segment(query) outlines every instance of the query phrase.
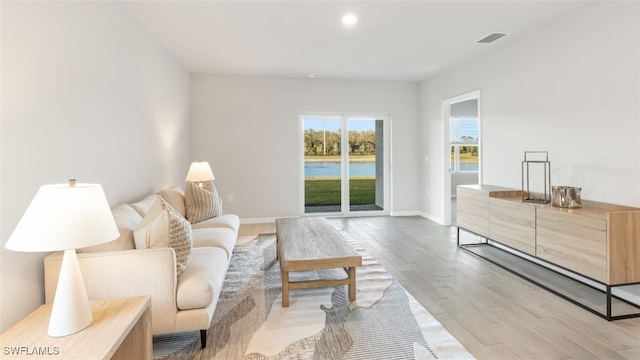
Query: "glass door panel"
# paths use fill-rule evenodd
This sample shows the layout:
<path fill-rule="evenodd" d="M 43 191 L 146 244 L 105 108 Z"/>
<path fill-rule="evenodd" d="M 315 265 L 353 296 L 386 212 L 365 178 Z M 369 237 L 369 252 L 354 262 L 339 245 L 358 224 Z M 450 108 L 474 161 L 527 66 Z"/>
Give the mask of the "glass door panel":
<path fill-rule="evenodd" d="M 342 116 L 332 116 L 328 117 L 303 117 L 304 139 L 304 213 L 329 213 L 342 211 L 342 154 L 341 150 L 342 144 Z"/>
<path fill-rule="evenodd" d="M 376 120 L 375 118 L 349 117 L 347 121 L 348 137 L 348 208 L 350 212 L 367 211 L 384 211 L 384 176 L 383 133 L 384 129 L 383 120 Z"/>
<path fill-rule="evenodd" d="M 303 133 L 303 167 L 301 189 L 301 194 L 304 214 L 339 213 L 346 215 L 356 212 L 365 212 L 388 213 L 387 205 L 389 201 L 387 160 L 390 155 L 384 144 L 388 141 L 388 130 L 389 122 L 384 115 L 367 116 L 333 115 L 313 115 L 301 114 Z"/>

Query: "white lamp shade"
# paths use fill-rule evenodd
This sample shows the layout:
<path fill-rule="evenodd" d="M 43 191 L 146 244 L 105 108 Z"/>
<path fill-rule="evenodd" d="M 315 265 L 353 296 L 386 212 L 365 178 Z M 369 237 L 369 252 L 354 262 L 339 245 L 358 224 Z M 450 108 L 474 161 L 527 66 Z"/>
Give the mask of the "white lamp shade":
<path fill-rule="evenodd" d="M 102 188 L 99 184 L 83 184 L 79 183 L 74 186 L 69 184 L 59 184 L 42 186 L 37 193 L 20 221 L 5 245 L 6 249 L 24 252 L 46 252 L 81 248 L 107 242 L 113 240 L 119 236 L 119 232 Z"/>
<path fill-rule="evenodd" d="M 193 162 L 190 166 L 188 173 L 186 177 L 186 181 L 195 182 L 200 182 L 207 181 L 215 179 L 214 175 L 208 162 L 204 161 L 198 162 Z"/>

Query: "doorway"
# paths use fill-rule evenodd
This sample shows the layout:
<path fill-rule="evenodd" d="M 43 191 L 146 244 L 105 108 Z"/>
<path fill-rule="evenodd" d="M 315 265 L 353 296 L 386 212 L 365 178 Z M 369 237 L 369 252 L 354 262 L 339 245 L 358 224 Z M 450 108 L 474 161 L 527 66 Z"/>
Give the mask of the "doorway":
<path fill-rule="evenodd" d="M 388 167 L 388 117 L 384 115 L 363 115 L 341 114 L 330 115 L 304 114 L 300 116 L 302 126 L 301 173 L 301 184 L 302 214 L 350 215 L 361 214 L 389 214 Z"/>
<path fill-rule="evenodd" d="M 444 163 L 446 168 L 443 174 L 443 182 L 444 186 L 442 202 L 444 209 L 444 225 L 456 225 L 456 207 L 457 185 L 481 184 L 481 154 L 481 132 L 480 91 L 475 91 L 467 94 L 442 101 L 442 120 L 444 132 L 444 149 L 445 156 Z"/>

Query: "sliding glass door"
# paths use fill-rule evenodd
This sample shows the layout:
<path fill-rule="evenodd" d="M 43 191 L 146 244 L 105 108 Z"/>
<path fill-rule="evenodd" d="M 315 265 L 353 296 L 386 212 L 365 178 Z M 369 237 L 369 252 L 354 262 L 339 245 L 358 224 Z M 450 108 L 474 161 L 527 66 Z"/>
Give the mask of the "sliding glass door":
<path fill-rule="evenodd" d="M 304 170 L 304 213 L 330 213 L 341 212 L 342 196 L 342 157 L 341 153 L 342 145 L 342 120 L 340 116 L 328 116 L 324 117 L 307 117 L 303 118 L 304 138 L 303 160 Z"/>
<path fill-rule="evenodd" d="M 389 201 L 387 174 L 387 151 L 385 146 L 387 135 L 388 121 L 385 116 L 375 115 L 320 115 L 306 114 L 301 116 L 303 134 L 302 165 L 303 171 L 301 195 L 303 202 L 303 213 L 307 214 L 322 213 L 329 214 L 372 213 L 388 213 L 387 205 Z"/>

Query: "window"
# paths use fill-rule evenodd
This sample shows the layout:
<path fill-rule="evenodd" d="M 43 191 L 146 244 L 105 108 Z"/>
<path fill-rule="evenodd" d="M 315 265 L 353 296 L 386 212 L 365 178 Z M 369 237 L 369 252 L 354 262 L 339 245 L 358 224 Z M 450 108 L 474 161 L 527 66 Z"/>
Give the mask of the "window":
<path fill-rule="evenodd" d="M 303 202 L 303 213 L 339 213 L 346 215 L 357 212 L 366 212 L 389 213 L 389 188 L 387 160 L 389 156 L 388 144 L 389 122 L 386 115 L 380 114 L 363 115 L 347 114 L 325 115 L 301 114 L 302 130 L 303 189 L 301 189 L 301 198 Z"/>
<path fill-rule="evenodd" d="M 477 172 L 479 168 L 479 148 L 478 143 L 479 139 L 478 122 L 478 118 L 456 118 L 452 117 L 450 120 L 450 133 L 451 155 L 450 172 Z"/>

